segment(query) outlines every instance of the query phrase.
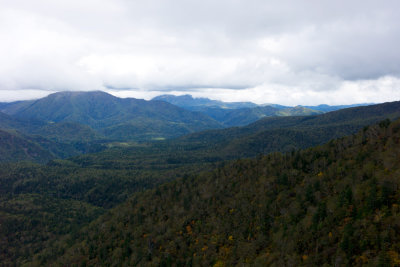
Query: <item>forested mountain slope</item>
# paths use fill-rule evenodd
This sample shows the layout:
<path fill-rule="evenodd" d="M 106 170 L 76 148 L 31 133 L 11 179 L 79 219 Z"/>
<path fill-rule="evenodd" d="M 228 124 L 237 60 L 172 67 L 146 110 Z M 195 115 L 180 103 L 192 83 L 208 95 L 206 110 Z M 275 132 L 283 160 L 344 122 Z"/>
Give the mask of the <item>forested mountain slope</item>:
<path fill-rule="evenodd" d="M 201 130 L 217 128 L 223 127 L 218 122 L 200 113 L 191 112 L 168 103 L 161 101 L 148 101 L 131 98 L 122 99 L 100 91 L 93 92 L 63 92 L 55 93 L 25 105 L 20 104 L 12 110 L 12 115 L 19 118 L 49 122 L 73 122 L 89 126 L 109 138 L 121 140 L 151 140 L 157 138 L 169 138 Z M 2 110 L 7 113 L 7 108 Z"/>
<path fill-rule="evenodd" d="M 308 108 L 300 107 L 291 107 L 280 109 L 270 106 L 260 106 L 252 108 L 226 109 L 211 107 L 202 107 L 194 109 L 207 115 L 222 123 L 225 127 L 242 126 L 247 125 L 261 119 L 266 117 L 287 116 L 305 116 L 321 114 L 322 112 L 313 110 Z"/>
<path fill-rule="evenodd" d="M 283 120 L 272 118 L 244 127 L 240 127 L 222 131 L 212 131 L 196 134 L 169 142 L 139 143 L 114 142 L 109 144 L 110 149 L 97 153 L 78 156 L 67 160 L 54 160 L 45 165 L 38 165 L 25 163 L 0 165 L 0 193 L 1 201 L 4 205 L 0 207 L 0 232 L 13 238 L 0 244 L 1 262 L 9 262 L 44 261 L 60 253 L 59 249 L 61 244 L 55 245 L 60 239 L 73 243 L 78 235 L 76 231 L 101 213 L 104 208 L 109 209 L 124 201 L 130 196 L 158 185 L 187 175 L 191 175 L 215 168 L 223 159 L 236 159 L 243 156 L 255 156 L 259 153 L 276 149 L 288 149 L 281 140 L 289 140 L 289 144 L 294 144 L 296 148 L 330 140 L 333 127 L 341 137 L 347 133 L 353 133 L 358 129 L 365 127 L 367 121 L 375 121 L 381 118 L 398 116 L 398 102 L 369 107 L 373 110 L 350 110 L 351 115 L 340 113 L 324 119 L 317 117 L 287 117 Z M 64 221 L 52 220 L 50 228 L 47 218 L 58 218 L 57 212 L 64 210 L 59 205 L 66 205 L 64 201 L 77 201 L 71 204 L 71 211 Z M 87 207 L 88 213 L 82 217 L 76 213 L 81 205 Z M 57 229 L 74 229 L 69 237 L 60 238 L 64 232 Z M 49 248 L 48 244 L 52 244 L 50 250 L 43 251 L 40 257 L 33 258 L 33 254 L 44 248 Z M 289 134 L 301 132 L 310 139 L 300 138 L 296 139 Z M 21 239 L 21 232 L 30 233 L 31 237 Z M 49 140 L 36 137 L 35 142 L 45 143 Z M 26 203 L 25 207 L 16 208 L 15 203 Z M 254 146 L 243 146 L 243 144 L 254 144 Z M 90 212 L 96 210 L 100 208 L 99 212 Z M 54 203 L 54 207 L 47 204 Z M 18 222 L 13 220 L 18 217 Z M 384 122 L 382 127 L 388 123 Z"/>
<path fill-rule="evenodd" d="M 5 113 L 8 114 L 14 114 L 20 110 L 32 104 L 36 100 L 21 100 L 23 101 L 4 102 L 0 102 L 0 111 Z"/>
<path fill-rule="evenodd" d="M 175 139 L 152 143 L 143 144 L 139 146 L 117 146 L 112 149 L 100 153 L 83 155 L 70 160 L 83 167 L 98 166 L 105 168 L 114 164 L 130 166 L 129 161 L 135 161 L 141 158 L 146 162 L 157 162 L 157 164 L 186 164 L 207 163 L 244 157 L 251 157 L 276 151 L 285 152 L 322 144 L 332 139 L 342 137 L 356 132 L 366 126 L 388 118 L 395 119 L 400 117 L 400 102 L 392 102 L 372 106 L 352 108 L 315 116 L 299 117 L 281 117 L 267 118 L 247 126 L 216 130 L 210 130 L 191 134 Z"/>
<path fill-rule="evenodd" d="M 54 154 L 40 146 L 34 139 L 24 136 L 14 131 L 8 131 L 0 129 L 0 162 L 32 161 L 40 162 L 44 163 L 56 157 Z"/>
<path fill-rule="evenodd" d="M 180 96 L 163 95 L 152 99 L 167 102 L 179 106 L 188 110 L 197 111 L 202 113 L 216 120 L 226 127 L 243 126 L 254 122 L 265 117 L 284 116 L 303 116 L 314 115 L 324 113 L 321 111 L 313 110 L 309 108 L 300 106 L 294 107 L 288 107 L 276 105 L 274 106 L 269 105 L 261 106 L 252 103 L 244 102 L 225 102 L 200 98 L 192 98 L 190 95 Z"/>
<path fill-rule="evenodd" d="M 25 120 L 17 118 L 11 115 L 6 114 L 2 112 L 0 112 L 0 128 L 3 129 L 12 129 L 20 131 L 26 133 L 35 131 L 40 128 L 47 124 L 46 123 L 42 121 L 34 120 Z"/>
<path fill-rule="evenodd" d="M 243 127 L 235 127 L 219 130 L 212 130 L 190 134 L 177 139 L 166 142 L 168 147 L 176 147 L 185 149 L 194 153 L 206 152 L 210 155 L 226 159 L 228 158 L 249 157 L 276 151 L 284 152 L 322 144 L 332 139 L 355 133 L 364 126 L 376 123 L 387 118 L 392 119 L 400 118 L 400 101 L 368 106 L 349 108 L 314 116 L 272 117 L 268 117 Z"/>
<path fill-rule="evenodd" d="M 221 109 L 214 113 L 215 120 L 203 114 L 185 110 L 162 101 L 148 101 L 129 98 L 123 99 L 99 91 L 97 92 L 59 92 L 35 101 L 22 101 L 11 103 L 1 103 L 0 108 L 11 115 L 0 113 L 0 128 L 22 133 L 26 138 L 38 141 L 34 144 L 57 157 L 63 158 L 83 153 L 102 151 L 114 141 L 150 141 L 167 139 L 207 129 L 217 129 L 227 125 L 243 125 L 262 117 L 268 116 L 312 113 L 302 107 L 288 108 L 267 106 L 248 109 Z M 393 119 L 398 115 L 398 111 L 393 112 L 379 105 L 377 114 L 374 106 L 347 116 L 346 113 L 355 113 L 351 109 L 325 116 L 275 118 L 269 117 L 245 127 L 193 134 L 171 142 L 150 144 L 150 152 L 161 151 L 169 153 L 180 150 L 195 152 L 197 158 L 208 154 L 206 161 L 250 156 L 273 151 L 287 151 L 323 143 L 331 139 L 355 132 L 362 126 L 388 117 Z M 13 161 L 30 159 L 19 155 L 25 155 L 23 150 L 19 150 Z M 194 155 L 178 155 L 178 159 L 173 153 L 170 161 L 180 162 L 182 157 L 191 157 Z M 49 157 L 34 157 L 30 160 L 38 162 L 46 162 Z M 248 105 L 245 103 L 229 103 L 235 106 Z M 12 148 L 17 151 L 21 146 Z M 397 106 L 394 102 L 388 106 Z"/>
<path fill-rule="evenodd" d="M 60 265 L 67 263 L 74 265 L 169 266 L 240 266 L 244 265 L 267 266 L 311 266 L 334 265 L 341 266 L 354 265 L 387 266 L 399 264 L 400 228 L 400 121 L 390 123 L 387 119 L 375 126 L 365 128 L 355 135 L 332 141 L 322 146 L 286 154 L 275 153 L 255 159 L 238 160 L 208 173 L 186 177 L 134 196 L 124 204 L 115 208 L 81 231 L 80 238 L 58 243 L 59 248 L 68 248 L 70 242 L 75 243 L 62 256 L 54 261 Z M 35 263 L 48 264 L 51 259 L 45 250 Z"/>
<path fill-rule="evenodd" d="M 30 161 L 44 163 L 51 159 L 69 157 L 78 155 L 82 153 L 99 151 L 105 148 L 95 143 L 99 140 L 105 138 L 89 127 L 81 124 L 65 122 L 55 123 L 48 123 L 33 119 L 21 119 L 0 112 L 0 130 L 1 134 L 0 143 L 0 148 L 1 152 L 0 158 L 0 162 L 7 162 Z"/>
<path fill-rule="evenodd" d="M 34 255 L 43 249 L 49 249 L 51 254 L 60 253 L 53 244 L 67 233 L 73 240 L 78 235 L 77 231 L 104 211 L 124 201 L 135 192 L 143 191 L 165 182 L 173 180 L 186 174 L 192 174 L 211 169 L 214 165 L 200 162 L 178 163 L 169 163 L 163 160 L 163 156 L 156 157 L 142 153 L 130 154 L 128 158 L 120 151 L 111 150 L 107 153 L 108 157 L 105 161 L 94 156 L 88 158 L 83 156 L 68 160 L 57 160 L 51 161 L 46 165 L 27 163 L 16 163 L 0 164 L 0 265 L 9 266 L 20 266 L 23 262 L 32 261 Z"/>
<path fill-rule="evenodd" d="M 359 104 L 341 105 L 335 105 L 331 106 L 331 105 L 322 104 L 315 106 L 304 106 L 304 107 L 324 112 L 329 112 L 347 108 L 372 105 L 375 103 L 363 103 Z"/>

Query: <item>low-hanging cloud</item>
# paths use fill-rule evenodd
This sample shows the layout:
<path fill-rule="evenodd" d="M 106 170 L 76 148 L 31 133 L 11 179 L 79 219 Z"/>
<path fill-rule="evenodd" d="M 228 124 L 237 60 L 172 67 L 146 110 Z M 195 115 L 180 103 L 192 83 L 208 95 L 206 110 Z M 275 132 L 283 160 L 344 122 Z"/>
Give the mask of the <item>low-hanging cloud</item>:
<path fill-rule="evenodd" d="M 397 51 L 400 37 L 400 25 L 397 12 L 400 7 L 399 1 L 288 1 L 237 0 L 233 1 L 152 0 L 144 1 L 112 0 L 60 1 L 41 0 L 37 1 L 19 0 L 10 1 L 0 0 L 0 87 L 2 100 L 5 92 L 10 93 L 9 99 L 25 98 L 22 90 L 39 91 L 84 90 L 110 90 L 115 94 L 149 97 L 171 91 L 177 94 L 190 92 L 195 95 L 230 100 L 247 100 L 288 104 L 302 104 L 362 102 L 377 102 L 396 100 L 400 97 L 397 89 L 400 72 L 400 55 Z"/>

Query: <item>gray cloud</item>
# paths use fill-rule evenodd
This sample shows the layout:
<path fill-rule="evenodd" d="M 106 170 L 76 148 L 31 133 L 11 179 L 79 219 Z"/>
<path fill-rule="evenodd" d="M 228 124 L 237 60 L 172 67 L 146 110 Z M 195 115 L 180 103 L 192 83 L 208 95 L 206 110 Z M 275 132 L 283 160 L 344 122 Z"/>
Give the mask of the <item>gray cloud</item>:
<path fill-rule="evenodd" d="M 222 0 L 218 1 L 164 0 L 133 1 L 123 0 L 52 1 L 0 0 L 0 90 L 13 94 L 13 98 L 24 97 L 21 90 L 42 91 L 111 89 L 116 95 L 120 91 L 132 91 L 132 95 L 151 96 L 158 92 L 173 91 L 177 93 L 192 92 L 200 96 L 218 97 L 223 99 L 250 100 L 254 96 L 258 102 L 300 103 L 311 102 L 332 102 L 332 96 L 336 93 L 336 101 L 369 102 L 396 100 L 399 96 L 397 88 L 400 71 L 400 55 L 397 51 L 399 46 L 400 26 L 397 12 L 400 8 L 400 1 L 326 1 L 316 0 L 304 1 Z M 379 88 L 380 96 L 370 93 L 370 88 Z"/>

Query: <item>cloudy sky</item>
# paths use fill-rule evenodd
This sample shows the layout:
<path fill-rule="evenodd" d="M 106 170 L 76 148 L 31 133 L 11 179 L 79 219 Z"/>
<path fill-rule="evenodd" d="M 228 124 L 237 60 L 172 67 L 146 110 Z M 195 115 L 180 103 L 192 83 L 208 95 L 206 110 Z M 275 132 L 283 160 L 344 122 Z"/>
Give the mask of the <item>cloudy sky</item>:
<path fill-rule="evenodd" d="M 399 17 L 400 1 L 339 0 L 335 1 L 315 0 L 282 0 L 276 1 L 252 0 L 106 0 L 0 0 L 0 101 L 7 101 L 41 97 L 56 91 L 73 90 L 104 90 L 122 97 L 150 98 L 163 93 L 189 94 L 228 101 L 252 101 L 258 103 L 275 103 L 291 105 L 304 104 L 342 104 L 391 101 L 400 100 L 400 21 Z"/>

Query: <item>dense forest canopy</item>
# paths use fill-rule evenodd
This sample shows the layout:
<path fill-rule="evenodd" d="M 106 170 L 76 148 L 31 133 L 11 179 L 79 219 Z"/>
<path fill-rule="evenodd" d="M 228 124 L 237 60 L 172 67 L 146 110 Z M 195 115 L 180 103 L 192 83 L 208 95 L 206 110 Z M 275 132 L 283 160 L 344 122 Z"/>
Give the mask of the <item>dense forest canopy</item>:
<path fill-rule="evenodd" d="M 252 159 L 234 161 L 218 168 L 213 171 L 181 178 L 152 190 L 137 194 L 121 205 L 114 208 L 82 230 L 79 239 L 57 244 L 64 255 L 55 259 L 46 250 L 41 253 L 36 264 L 47 263 L 47 259 L 61 265 L 66 262 L 82 265 L 161 266 L 175 265 L 180 266 L 227 266 L 248 264 L 257 266 L 350 265 L 390 266 L 399 264 L 400 228 L 400 196 L 399 191 L 400 179 L 400 120 L 392 123 L 387 120 L 377 125 L 365 128 L 355 135 L 331 141 L 325 145 L 284 154 L 274 153 Z"/>
<path fill-rule="evenodd" d="M 0 113 L 0 145 L 2 160 L 0 167 L 0 235 L 0 260 L 4 266 L 21 266 L 64 265 L 68 262 L 80 265 L 153 265 L 157 266 L 204 265 L 228 266 L 235 265 L 358 265 L 399 264 L 397 215 L 399 166 L 399 121 L 391 122 L 400 116 L 400 102 L 350 108 L 313 116 L 267 117 L 246 126 L 202 131 L 169 140 L 153 141 L 136 141 L 109 139 L 88 125 L 68 121 L 50 122 Z M 17 102 L 13 110 L 25 109 L 36 102 L 23 103 Z M 67 96 L 57 94 L 54 98 Z"/>

